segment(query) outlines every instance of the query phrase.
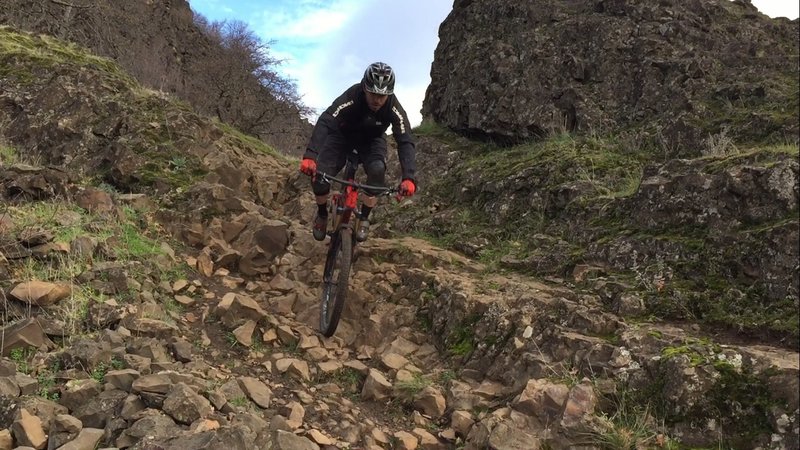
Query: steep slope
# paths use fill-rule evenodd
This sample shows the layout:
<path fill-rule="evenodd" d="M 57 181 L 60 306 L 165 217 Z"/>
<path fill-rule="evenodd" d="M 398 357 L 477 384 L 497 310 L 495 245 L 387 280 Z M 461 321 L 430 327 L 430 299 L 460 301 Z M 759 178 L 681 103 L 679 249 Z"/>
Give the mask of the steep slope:
<path fill-rule="evenodd" d="M 494 265 L 498 269 L 566 279 L 605 298 L 609 307 L 628 317 L 695 321 L 716 329 L 796 348 L 799 330 L 797 310 L 800 279 L 796 269 L 800 223 L 798 219 L 799 175 L 797 144 L 748 148 L 735 146 L 720 155 L 659 163 L 643 161 L 636 143 L 601 137 L 582 138 L 565 135 L 525 145 L 502 147 L 476 143 L 432 126 L 423 136 L 419 149 L 422 193 L 416 202 L 391 217 L 395 229 L 426 234 L 444 245 Z"/>
<path fill-rule="evenodd" d="M 175 95 L 209 114 L 214 114 L 232 107 L 221 102 L 246 103 L 243 98 L 230 98 L 230 93 L 220 93 L 208 75 L 221 65 L 220 46 L 202 32 L 195 22 L 194 14 L 185 0 L 114 2 L 108 1 L 78 2 L 7 0 L 0 11 L 0 25 L 11 25 L 19 29 L 45 34 L 76 43 L 89 49 L 95 54 L 113 59 L 139 82 L 150 88 Z M 280 101 L 256 85 L 238 86 L 248 92 L 247 101 L 256 98 L 258 109 L 269 111 L 270 119 L 267 125 L 253 128 L 263 140 L 289 154 L 300 154 L 304 149 L 312 126 L 300 116 L 300 111 L 289 103 Z M 220 99 L 217 104 L 208 99 Z"/>

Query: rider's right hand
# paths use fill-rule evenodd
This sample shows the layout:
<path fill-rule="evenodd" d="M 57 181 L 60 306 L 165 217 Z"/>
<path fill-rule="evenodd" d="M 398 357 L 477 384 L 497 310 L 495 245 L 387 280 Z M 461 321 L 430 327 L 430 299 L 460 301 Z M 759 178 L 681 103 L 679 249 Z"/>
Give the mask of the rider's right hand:
<path fill-rule="evenodd" d="M 398 188 L 396 197 L 395 197 L 398 202 L 403 200 L 404 197 L 411 197 L 416 190 L 416 185 L 412 180 L 408 179 L 404 179 L 401 183 Z"/>
<path fill-rule="evenodd" d="M 304 158 L 301 162 L 299 170 L 303 173 L 307 175 L 312 176 L 316 173 L 317 168 L 316 161 L 310 158 Z"/>

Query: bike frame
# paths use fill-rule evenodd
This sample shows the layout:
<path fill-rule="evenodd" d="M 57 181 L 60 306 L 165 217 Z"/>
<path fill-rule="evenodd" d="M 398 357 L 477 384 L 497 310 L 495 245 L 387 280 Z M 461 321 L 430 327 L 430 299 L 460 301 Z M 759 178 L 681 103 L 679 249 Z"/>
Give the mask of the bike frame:
<path fill-rule="evenodd" d="M 353 161 L 348 157 L 344 178 L 340 178 L 321 172 L 316 173 L 326 182 L 338 182 L 342 187 L 340 192 L 332 194 L 330 202 L 333 208 L 334 220 L 328 234 L 333 237 L 342 229 L 349 229 L 353 231 L 357 228 L 353 226 L 352 220 L 353 214 L 357 209 L 358 203 L 359 191 L 364 190 L 379 191 L 378 196 L 389 196 L 397 192 L 397 188 L 391 188 L 379 186 L 373 186 L 355 182 L 355 177 L 358 166 L 357 162 Z M 356 225 L 358 222 L 358 217 L 356 221 Z"/>
<path fill-rule="evenodd" d="M 358 202 L 358 189 L 346 183 L 342 192 L 333 194 L 331 200 L 334 211 L 334 221 L 332 229 L 328 234 L 332 235 L 343 228 L 353 229 L 351 222 L 351 218 L 356 210 Z M 351 178 L 349 182 L 354 183 Z"/>

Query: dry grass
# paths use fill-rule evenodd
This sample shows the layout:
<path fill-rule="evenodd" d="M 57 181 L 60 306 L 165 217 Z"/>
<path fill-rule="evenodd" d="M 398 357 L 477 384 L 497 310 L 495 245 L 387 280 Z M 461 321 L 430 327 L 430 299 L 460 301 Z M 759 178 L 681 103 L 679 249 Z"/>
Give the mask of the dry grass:
<path fill-rule="evenodd" d="M 11 290 L 16 284 L 34 280 L 64 284 L 70 287 L 70 295 L 57 304 L 47 308 L 37 308 L 30 306 L 6 308 L 1 319 L 5 323 L 34 315 L 44 316 L 61 322 L 66 334 L 80 334 L 91 302 L 107 300 L 103 294 L 76 280 L 96 264 L 105 261 L 129 262 L 146 261 L 163 254 L 159 241 L 146 235 L 152 227 L 147 223 L 150 219 L 142 212 L 129 208 L 123 208 L 121 214 L 105 215 L 94 214 L 66 201 L 53 200 L 12 205 L 5 204 L 0 209 L 0 215 L 11 225 L 0 237 L 0 250 L 18 248 L 21 236 L 41 234 L 50 237 L 49 242 L 61 247 L 38 254 L 7 262 L 8 278 L 0 283 L 0 288 Z M 96 251 L 91 255 L 80 255 L 68 249 L 77 238 L 89 238 L 95 242 L 113 246 L 111 253 Z M 181 274 L 167 267 L 158 276 L 167 278 Z M 134 293 L 125 292 L 118 294 L 119 300 L 132 297 Z"/>

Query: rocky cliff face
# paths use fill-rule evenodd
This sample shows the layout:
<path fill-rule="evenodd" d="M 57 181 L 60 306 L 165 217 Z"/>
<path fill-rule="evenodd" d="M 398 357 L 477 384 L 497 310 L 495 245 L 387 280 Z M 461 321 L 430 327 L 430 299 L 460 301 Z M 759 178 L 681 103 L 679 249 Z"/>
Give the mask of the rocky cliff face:
<path fill-rule="evenodd" d="M 194 14 L 185 0 L 72 2 L 7 0 L 0 11 L 0 25 L 10 25 L 20 29 L 45 34 L 76 43 L 89 49 L 95 54 L 113 59 L 145 86 L 175 95 L 191 103 L 200 103 L 199 99 L 215 98 L 203 74 L 213 65 L 217 50 L 214 43 L 199 30 L 194 21 Z M 262 93 L 253 93 L 263 105 L 270 105 L 272 119 L 268 128 L 260 130 L 259 135 L 266 142 L 291 154 L 302 152 L 310 134 L 311 125 L 301 118 L 298 109 Z M 205 113 L 214 115 L 215 109 L 211 106 Z"/>
<path fill-rule="evenodd" d="M 194 88 L 192 80 L 187 78 L 190 66 L 207 57 L 211 50 L 211 42 L 200 33 L 193 23 L 193 14 L 187 2 L 182 0 L 117 2 L 31 2 L 8 0 L 0 14 L 0 23 L 74 42 L 91 49 L 95 54 L 115 59 L 142 83 L 167 92 L 177 92 L 189 87 Z"/>
<path fill-rule="evenodd" d="M 643 137 L 669 143 L 672 155 L 697 155 L 703 139 L 727 129 L 729 135 L 741 141 L 777 141 L 797 136 L 798 20 L 770 19 L 746 1 L 665 1 L 601 0 L 578 2 L 551 0 L 514 1 L 456 0 L 452 11 L 440 28 L 439 40 L 422 114 L 454 130 L 507 143 L 518 143 L 562 130 L 576 130 L 586 133 L 623 133 L 636 126 Z"/>

